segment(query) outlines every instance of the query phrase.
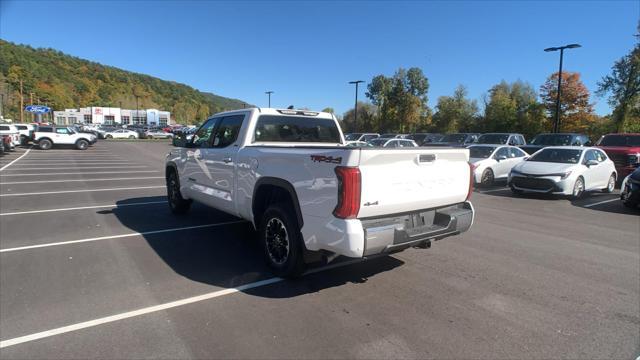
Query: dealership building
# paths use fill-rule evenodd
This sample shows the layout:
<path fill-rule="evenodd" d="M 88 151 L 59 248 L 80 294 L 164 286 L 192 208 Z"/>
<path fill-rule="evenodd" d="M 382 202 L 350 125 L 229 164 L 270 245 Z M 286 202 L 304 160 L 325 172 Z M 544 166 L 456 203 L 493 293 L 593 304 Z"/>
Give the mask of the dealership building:
<path fill-rule="evenodd" d="M 70 125 L 78 123 L 88 124 L 119 125 L 136 125 L 165 126 L 171 124 L 170 116 L 170 112 L 155 109 L 135 110 L 124 109 L 112 107 L 87 107 L 76 109 L 66 109 L 63 111 L 54 111 L 53 114 L 54 121 L 56 125 Z"/>

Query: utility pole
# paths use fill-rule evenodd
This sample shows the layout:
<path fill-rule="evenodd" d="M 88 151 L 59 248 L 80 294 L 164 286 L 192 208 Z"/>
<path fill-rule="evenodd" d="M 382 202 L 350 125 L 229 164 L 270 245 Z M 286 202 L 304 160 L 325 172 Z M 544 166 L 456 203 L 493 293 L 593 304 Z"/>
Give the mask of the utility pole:
<path fill-rule="evenodd" d="M 33 97 L 34 93 L 32 92 L 30 92 L 30 105 L 33 105 Z M 33 123 L 35 120 L 35 113 L 31 113 L 32 121 Z"/>
<path fill-rule="evenodd" d="M 560 130 L 560 116 L 561 94 L 562 71 L 563 61 L 563 57 L 564 49 L 569 49 L 578 48 L 582 46 L 578 44 L 570 44 L 565 46 L 557 47 L 553 47 L 544 49 L 545 52 L 560 51 L 560 57 L 558 77 L 558 83 L 555 114 L 555 118 L 553 130 L 554 133 L 558 133 Z"/>
<path fill-rule="evenodd" d="M 359 83 L 363 83 L 365 81 L 359 80 L 355 81 L 350 81 L 349 84 L 355 84 L 355 98 L 354 117 L 354 132 L 357 132 L 357 120 L 358 100 L 358 85 Z"/>
<path fill-rule="evenodd" d="M 24 80 L 20 79 L 20 122 L 23 123 L 24 123 L 24 105 L 23 86 L 23 81 Z"/>
<path fill-rule="evenodd" d="M 136 99 L 136 117 L 138 118 L 138 122 L 140 121 L 139 112 L 138 101 L 139 97 L 138 95 L 134 95 Z"/>
<path fill-rule="evenodd" d="M 4 113 L 4 94 L 0 94 L 0 117 L 2 117 Z"/>
<path fill-rule="evenodd" d="M 273 91 L 267 91 L 264 93 L 268 95 L 268 107 L 271 108 L 271 94 L 275 92 Z"/>

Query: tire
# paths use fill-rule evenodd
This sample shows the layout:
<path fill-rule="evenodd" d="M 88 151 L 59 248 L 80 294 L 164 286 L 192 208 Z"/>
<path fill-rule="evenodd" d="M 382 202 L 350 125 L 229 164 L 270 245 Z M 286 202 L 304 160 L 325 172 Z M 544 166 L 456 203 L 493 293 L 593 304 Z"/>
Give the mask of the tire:
<path fill-rule="evenodd" d="M 616 178 L 615 174 L 612 173 L 608 181 L 607 186 L 606 188 L 602 189 L 602 192 L 607 193 L 611 193 L 614 191 L 616 183 Z"/>
<path fill-rule="evenodd" d="M 585 187 L 584 180 L 580 175 L 574 184 L 574 185 L 571 197 L 574 199 L 578 199 L 583 195 Z"/>
<path fill-rule="evenodd" d="M 53 144 L 50 139 L 41 139 L 38 143 L 39 148 L 42 150 L 50 150 Z"/>
<path fill-rule="evenodd" d="M 265 259 L 268 265 L 277 276 L 291 278 L 301 276 L 305 269 L 304 256 L 304 252 L 300 230 L 293 214 L 288 209 L 292 207 L 285 204 L 276 204 L 269 207 L 264 213 L 261 219 L 259 229 L 259 239 L 263 249 Z"/>
<path fill-rule="evenodd" d="M 127 138 L 131 139 L 135 139 L 135 136 L 133 135 L 131 135 Z"/>
<path fill-rule="evenodd" d="M 483 187 L 489 187 L 493 185 L 495 179 L 493 171 L 489 168 L 488 168 L 483 171 L 483 172 L 481 176 L 481 180 L 480 185 Z"/>
<path fill-rule="evenodd" d="M 113 139 L 113 136 L 111 135 L 107 135 L 106 134 L 105 139 Z"/>
<path fill-rule="evenodd" d="M 180 186 L 179 179 L 174 169 L 170 169 L 166 177 L 167 195 L 168 203 L 171 211 L 173 214 L 180 215 L 186 214 L 189 210 L 192 203 L 192 201 L 183 198 L 180 192 Z"/>
<path fill-rule="evenodd" d="M 76 148 L 79 150 L 85 150 L 89 147 L 89 143 L 85 140 L 83 139 L 81 139 L 76 142 Z"/>
<path fill-rule="evenodd" d="M 152 135 L 148 135 L 147 138 L 149 139 L 153 139 L 153 136 Z"/>

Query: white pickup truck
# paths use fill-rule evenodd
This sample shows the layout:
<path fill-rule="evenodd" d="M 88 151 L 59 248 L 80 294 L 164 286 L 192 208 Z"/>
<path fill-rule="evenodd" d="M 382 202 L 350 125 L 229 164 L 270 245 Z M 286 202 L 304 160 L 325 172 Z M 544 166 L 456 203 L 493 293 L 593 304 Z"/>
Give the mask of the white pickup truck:
<path fill-rule="evenodd" d="M 33 141 L 40 149 L 45 150 L 51 149 L 55 145 L 71 145 L 80 150 L 85 150 L 96 142 L 96 136 L 89 133 L 79 133 L 72 128 L 64 127 L 38 126 L 33 135 Z"/>
<path fill-rule="evenodd" d="M 175 214 L 187 213 L 193 200 L 250 221 L 257 232 L 268 264 L 278 276 L 295 276 L 304 272 L 305 264 L 315 259 L 329 261 L 339 255 L 356 258 L 395 252 L 411 247 L 430 247 L 432 241 L 461 233 L 469 229 L 474 219 L 474 210 L 469 200 L 472 190 L 473 172 L 468 162 L 469 152 L 465 149 L 441 148 L 398 148 L 388 149 L 347 147 L 338 123 L 333 114 L 301 110 L 253 108 L 215 114 L 207 120 L 184 147 L 172 149 L 166 158 L 166 178 L 169 206 Z"/>

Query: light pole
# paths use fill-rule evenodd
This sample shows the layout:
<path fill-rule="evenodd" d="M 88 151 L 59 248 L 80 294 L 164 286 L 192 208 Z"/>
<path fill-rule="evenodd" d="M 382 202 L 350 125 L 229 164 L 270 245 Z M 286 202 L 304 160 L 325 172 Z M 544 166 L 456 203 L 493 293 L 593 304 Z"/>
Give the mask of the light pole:
<path fill-rule="evenodd" d="M 365 81 L 359 80 L 355 81 L 350 81 L 349 84 L 355 84 L 355 98 L 354 117 L 354 132 L 357 132 L 357 113 L 358 105 L 357 101 L 358 97 L 358 85 L 359 83 L 363 83 Z"/>
<path fill-rule="evenodd" d="M 270 109 L 271 105 L 271 94 L 275 92 L 273 91 L 267 91 L 264 93 L 268 95 L 268 106 Z"/>
<path fill-rule="evenodd" d="M 553 130 L 554 134 L 559 132 L 560 122 L 560 109 L 561 89 L 562 73 L 563 57 L 564 49 L 569 49 L 578 48 L 582 46 L 578 44 L 570 44 L 565 46 L 557 47 L 552 47 L 544 49 L 545 53 L 546 52 L 560 51 L 560 57 L 558 79 L 558 83 L 556 105 L 556 111 L 554 125 Z"/>
<path fill-rule="evenodd" d="M 138 123 L 140 123 L 139 110 L 138 105 L 138 101 L 139 97 L 138 95 L 134 95 L 136 99 L 136 118 L 137 116 Z"/>

